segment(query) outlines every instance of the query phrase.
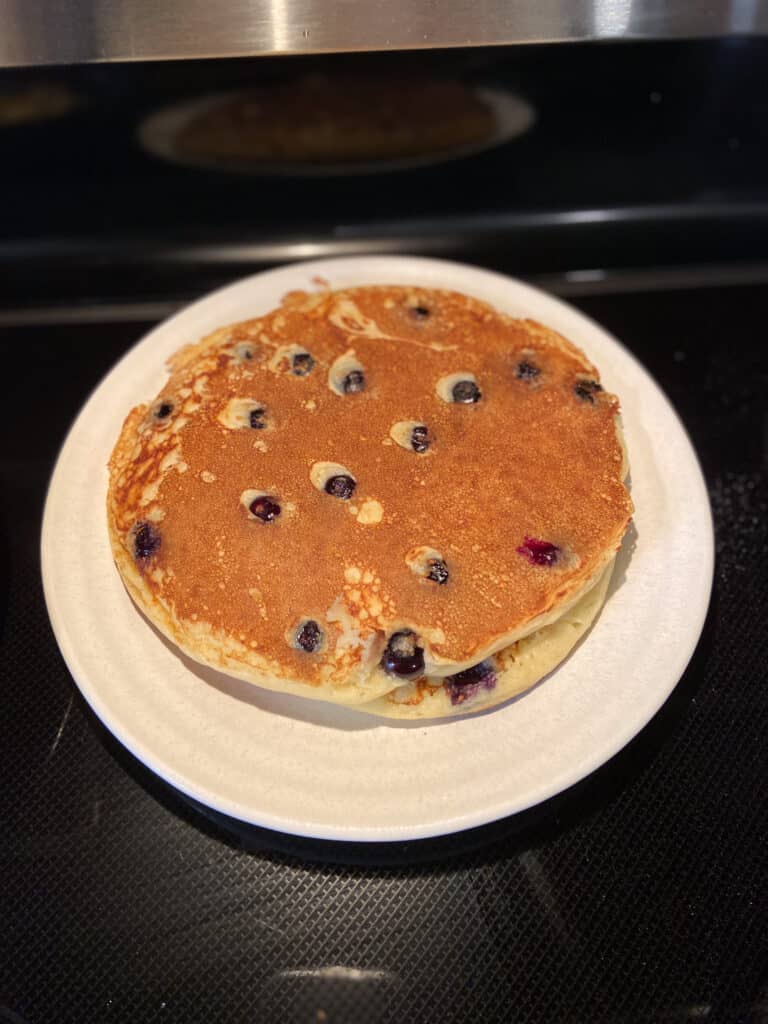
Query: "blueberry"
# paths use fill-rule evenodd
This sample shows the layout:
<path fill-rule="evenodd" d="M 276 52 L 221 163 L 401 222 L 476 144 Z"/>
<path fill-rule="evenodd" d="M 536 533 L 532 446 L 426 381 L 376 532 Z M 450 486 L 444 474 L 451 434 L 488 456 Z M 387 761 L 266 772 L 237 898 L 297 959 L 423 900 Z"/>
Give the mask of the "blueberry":
<path fill-rule="evenodd" d="M 249 509 L 252 515 L 266 523 L 271 522 L 281 514 L 281 507 L 276 500 L 266 495 L 262 495 L 254 499 L 250 504 Z"/>
<path fill-rule="evenodd" d="M 603 391 L 603 387 L 596 381 L 592 380 L 581 380 L 574 386 L 574 392 L 580 400 L 594 404 L 594 394 Z"/>
<path fill-rule="evenodd" d="M 313 653 L 318 650 L 322 643 L 323 635 L 321 628 L 315 620 L 307 620 L 301 625 L 297 631 L 295 639 L 297 645 L 303 650 L 308 653 Z"/>
<path fill-rule="evenodd" d="M 557 563 L 561 553 L 561 549 L 552 543 L 542 540 L 530 537 L 525 537 L 524 543 L 516 548 L 517 553 L 525 556 L 532 564 L 550 567 Z"/>
<path fill-rule="evenodd" d="M 142 521 L 135 524 L 133 531 L 133 541 L 134 555 L 137 560 L 143 560 L 147 559 L 156 552 L 161 543 L 161 538 L 157 529 L 150 522 Z"/>
<path fill-rule="evenodd" d="M 427 426 L 419 425 L 412 429 L 410 441 L 412 449 L 418 453 L 423 453 L 428 450 L 430 443 Z"/>
<path fill-rule="evenodd" d="M 421 674 L 424 668 L 424 660 L 423 649 L 417 645 L 417 639 L 414 633 L 410 631 L 400 631 L 391 636 L 382 658 L 381 665 L 386 672 L 402 677 L 415 677 Z"/>
<path fill-rule="evenodd" d="M 452 705 L 460 705 L 478 693 L 480 689 L 490 690 L 496 687 L 497 679 L 493 664 L 488 661 L 484 661 L 461 672 L 446 678 L 445 685 L 449 693 Z"/>
<path fill-rule="evenodd" d="M 155 408 L 154 414 L 155 418 L 159 420 L 165 419 L 173 412 L 173 404 L 167 401 L 164 401 Z"/>
<path fill-rule="evenodd" d="M 427 578 L 441 585 L 446 584 L 450 576 L 446 563 L 440 559 L 430 559 L 428 563 L 428 569 Z"/>
<path fill-rule="evenodd" d="M 414 319 L 421 320 L 427 319 L 431 315 L 429 309 L 421 305 L 416 306 L 411 308 L 410 312 Z"/>
<path fill-rule="evenodd" d="M 516 377 L 521 380 L 529 381 L 533 380 L 539 376 L 541 372 L 537 366 L 525 360 L 519 362 L 516 368 Z"/>
<path fill-rule="evenodd" d="M 264 421 L 265 411 L 263 408 L 253 408 L 249 414 L 249 426 L 253 429 L 265 429 L 267 425 Z"/>
<path fill-rule="evenodd" d="M 365 377 L 362 371 L 358 370 L 351 370 L 344 378 L 342 382 L 342 389 L 345 394 L 357 393 L 365 390 L 366 384 Z"/>
<path fill-rule="evenodd" d="M 325 484 L 324 489 L 331 496 L 345 500 L 347 500 L 351 498 L 356 488 L 356 482 L 349 476 L 345 474 L 339 474 L 329 478 Z"/>
<path fill-rule="evenodd" d="M 241 342 L 236 345 L 234 350 L 235 358 L 240 361 L 253 361 L 255 354 L 254 349 L 252 345 L 246 342 Z"/>
<path fill-rule="evenodd" d="M 455 403 L 466 404 L 471 404 L 476 403 L 481 399 L 482 395 L 476 383 L 470 380 L 461 380 L 454 384 L 451 393 L 452 399 Z"/>
<path fill-rule="evenodd" d="M 306 376 L 311 372 L 315 364 L 314 358 L 307 352 L 293 354 L 292 361 L 292 373 L 297 376 Z"/>

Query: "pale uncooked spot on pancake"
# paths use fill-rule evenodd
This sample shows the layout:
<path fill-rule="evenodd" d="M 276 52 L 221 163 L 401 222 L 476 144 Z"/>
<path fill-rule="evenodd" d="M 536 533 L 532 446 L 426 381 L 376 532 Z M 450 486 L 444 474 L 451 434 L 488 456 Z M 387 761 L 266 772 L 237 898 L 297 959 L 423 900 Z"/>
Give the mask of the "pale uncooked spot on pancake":
<path fill-rule="evenodd" d="M 384 507 L 377 499 L 369 498 L 364 500 L 356 513 L 357 522 L 363 525 L 376 525 L 382 522 L 384 515 Z"/>
<path fill-rule="evenodd" d="M 188 467 L 187 463 L 182 459 L 180 448 L 176 447 L 165 456 L 160 464 L 160 472 L 164 473 L 173 468 L 182 473 L 187 471 Z"/>
<path fill-rule="evenodd" d="M 139 506 L 143 508 L 156 500 L 158 494 L 161 481 L 161 477 L 160 479 L 155 480 L 144 488 L 139 499 Z"/>
<path fill-rule="evenodd" d="M 176 434 L 180 433 L 184 428 L 189 421 L 189 416 L 181 416 L 176 419 L 171 427 L 171 431 Z"/>
<path fill-rule="evenodd" d="M 443 291 L 383 286 L 288 298 L 278 312 L 218 330 L 170 359 L 171 378 L 155 401 L 172 405 L 168 424 L 154 425 L 144 405 L 129 414 L 110 463 L 109 526 L 115 560 L 132 597 L 158 628 L 194 659 L 268 688 L 349 704 L 363 704 L 401 687 L 402 681 L 379 664 L 388 639 L 395 631 L 412 630 L 424 652 L 426 686 L 442 687 L 441 679 L 490 658 L 570 613 L 615 555 L 630 516 L 615 397 L 601 390 L 583 402 L 573 388 L 583 378 L 598 381 L 597 372 L 579 350 L 541 325 L 504 316 L 478 300 Z M 229 401 L 250 396 L 264 403 L 275 426 L 268 446 L 249 429 L 224 429 L 217 418 Z M 310 467 L 322 463 L 350 468 L 359 485 L 353 501 L 336 500 L 312 484 Z M 386 442 L 394 423 L 411 421 L 422 416 L 436 442 L 428 460 Z M 405 554 L 421 546 L 443 553 L 451 571 L 446 585 L 428 583 L 408 566 Z M 483 400 L 469 407 L 437 398 L 435 382 L 456 374 L 478 382 Z M 309 655 L 286 642 L 286 633 L 301 616 L 316 620 L 328 640 L 321 653 Z M 328 369 L 350 353 L 366 375 L 366 389 L 348 394 L 328 387 Z M 317 362 L 308 376 L 273 372 L 269 359 L 296 344 Z M 256 522 L 242 496 L 246 492 L 273 494 L 283 511 L 272 523 Z M 135 558 L 131 531 L 162 509 L 157 547 Z M 562 555 L 554 566 L 536 565 L 517 549 L 530 537 L 557 544 Z M 534 386 L 516 378 L 515 368 L 523 353 L 541 368 Z M 414 304 L 429 312 L 414 318 Z"/>

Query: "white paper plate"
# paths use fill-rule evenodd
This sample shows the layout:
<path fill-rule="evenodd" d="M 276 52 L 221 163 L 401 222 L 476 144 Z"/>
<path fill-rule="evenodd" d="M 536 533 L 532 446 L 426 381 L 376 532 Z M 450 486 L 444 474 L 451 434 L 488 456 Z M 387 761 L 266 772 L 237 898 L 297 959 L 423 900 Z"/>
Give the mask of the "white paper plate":
<path fill-rule="evenodd" d="M 417 258 L 367 257 L 305 263 L 256 275 L 209 295 L 157 327 L 123 358 L 89 399 L 66 439 L 50 484 L 42 533 L 42 566 L 47 605 L 59 646 L 78 686 L 101 720 L 134 755 L 174 786 L 204 804 L 245 821 L 294 834 L 344 840 L 401 840 L 433 836 L 479 825 L 525 809 L 577 782 L 621 749 L 658 710 L 680 678 L 698 640 L 708 605 L 713 573 L 713 533 L 707 493 L 693 449 L 671 406 L 649 375 L 611 336 L 570 306 L 508 277 L 452 263 Z M 632 473 L 635 527 L 620 553 L 608 601 L 592 630 L 564 664 L 532 691 L 489 713 L 430 724 L 386 722 L 355 711 L 269 693 L 201 667 L 179 655 L 136 611 L 112 563 L 106 525 L 107 461 L 128 409 L 154 395 L 165 381 L 164 360 L 179 347 L 224 324 L 265 313 L 290 289 L 313 289 L 318 275 L 335 287 L 369 283 L 417 284 L 459 290 L 486 300 L 507 313 L 535 318 L 568 336 L 595 361 L 608 388 L 620 395 Z"/>
<path fill-rule="evenodd" d="M 250 162 L 187 155 L 177 150 L 176 141 L 179 133 L 190 120 L 239 92 L 222 92 L 175 104 L 151 114 L 138 126 L 138 141 L 149 153 L 177 164 L 204 169 L 239 173 L 304 177 L 328 177 L 376 174 L 417 169 L 476 154 L 503 144 L 525 133 L 536 119 L 533 108 L 519 96 L 501 90 L 478 88 L 475 93 L 492 108 L 496 117 L 496 130 L 488 139 L 430 154 L 395 159 L 337 163 L 256 161 Z"/>

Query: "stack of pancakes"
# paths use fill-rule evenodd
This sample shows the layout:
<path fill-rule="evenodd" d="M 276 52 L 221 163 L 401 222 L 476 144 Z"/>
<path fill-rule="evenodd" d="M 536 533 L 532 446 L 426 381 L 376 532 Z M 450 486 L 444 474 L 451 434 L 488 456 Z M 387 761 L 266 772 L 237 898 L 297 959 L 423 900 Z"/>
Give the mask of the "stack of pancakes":
<path fill-rule="evenodd" d="M 151 622 L 193 659 L 266 688 L 343 704 L 395 718 L 439 717 L 489 708 L 530 687 L 559 663 L 587 629 L 604 601 L 613 563 L 632 512 L 616 397 L 602 389 L 596 368 L 569 341 L 535 322 L 509 318 L 477 299 L 446 291 L 397 286 L 370 286 L 316 294 L 290 293 L 279 308 L 262 317 L 221 329 L 172 358 L 168 383 L 153 401 L 130 412 L 111 458 L 108 517 L 114 559 L 131 596 Z"/>

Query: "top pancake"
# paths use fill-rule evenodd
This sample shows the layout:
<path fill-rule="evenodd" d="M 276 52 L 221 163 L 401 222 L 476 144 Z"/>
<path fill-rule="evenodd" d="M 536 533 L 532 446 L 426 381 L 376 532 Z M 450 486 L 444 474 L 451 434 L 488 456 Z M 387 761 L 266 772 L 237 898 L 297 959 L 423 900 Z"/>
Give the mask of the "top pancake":
<path fill-rule="evenodd" d="M 614 396 L 598 389 L 596 368 L 568 341 L 533 321 L 510 319 L 477 300 L 445 291 L 385 286 L 287 296 L 281 308 L 258 319 L 222 329 L 173 358 L 169 383 L 152 404 L 132 410 L 110 461 L 109 522 L 115 559 L 132 596 L 156 625 L 195 659 L 268 687 L 349 703 L 371 701 L 403 683 L 380 665 L 385 647 L 393 633 L 412 630 L 424 651 L 425 676 L 453 675 L 555 619 L 589 589 L 616 552 L 631 514 Z M 357 482 L 349 501 L 325 493 L 322 464 L 334 464 Z M 422 455 L 396 442 L 394 424 L 426 424 L 430 445 Z M 296 646 L 296 632 L 305 620 L 316 621 L 323 633 L 322 649 L 310 654 Z M 482 397 L 469 405 L 449 400 L 454 377 L 475 381 Z M 280 507 L 280 515 L 266 523 L 252 515 L 248 505 L 257 494 L 268 494 Z M 425 559 L 439 557 L 450 575 L 444 584 L 424 576 Z M 356 366 L 364 375 L 365 389 L 345 394 L 338 382 Z M 296 351 L 310 352 L 315 366 L 303 377 L 291 371 Z M 556 554 L 538 559 L 530 538 L 556 546 Z M 137 553 L 137 524 L 147 523 L 152 541 Z M 250 428 L 246 412 L 258 406 L 265 429 Z"/>

